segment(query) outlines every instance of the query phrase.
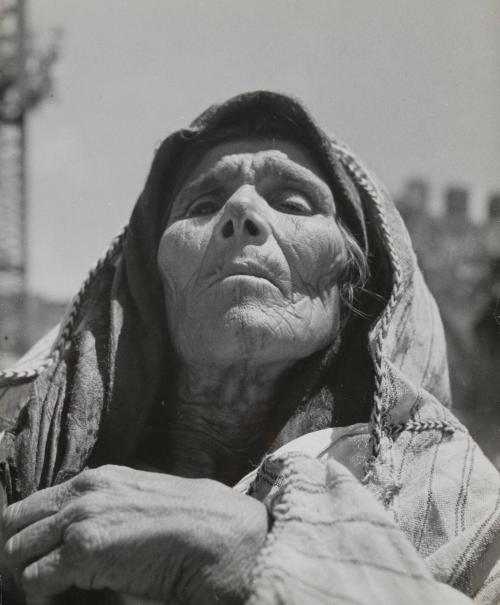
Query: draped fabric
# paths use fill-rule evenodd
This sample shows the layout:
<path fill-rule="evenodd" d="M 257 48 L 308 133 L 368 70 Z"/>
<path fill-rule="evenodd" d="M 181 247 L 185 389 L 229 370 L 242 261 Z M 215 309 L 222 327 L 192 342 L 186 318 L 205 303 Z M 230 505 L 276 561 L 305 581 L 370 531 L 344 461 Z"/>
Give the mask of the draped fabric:
<path fill-rule="evenodd" d="M 431 396 L 422 391 L 411 412 L 411 422 L 391 440 L 387 440 L 368 481 L 361 485 L 366 458 L 369 453 L 369 427 L 365 423 L 339 429 L 325 429 L 296 439 L 266 458 L 262 466 L 244 479 L 235 487 L 265 501 L 275 522 L 255 568 L 251 604 L 350 603 L 376 604 L 423 603 L 432 605 L 471 603 L 494 605 L 500 602 L 500 484 L 497 473 L 456 418 Z"/>
<path fill-rule="evenodd" d="M 452 587 L 450 600 L 437 601 L 436 580 L 446 595 L 448 585 L 477 598 L 477 603 L 495 603 L 500 597 L 491 563 L 478 581 L 478 568 L 497 536 L 499 520 L 499 477 L 451 413 L 445 341 L 439 313 L 420 273 L 407 231 L 389 195 L 349 149 L 325 133 L 298 101 L 275 92 L 248 93 L 208 109 L 189 128 L 170 135 L 157 150 L 146 185 L 133 211 L 122 245 L 91 277 L 90 283 L 72 310 L 73 321 L 62 356 L 29 384 L 4 389 L 3 400 L 19 398 L 17 426 L 4 432 L 2 445 L 2 480 L 10 502 L 70 478 L 84 468 L 109 463 L 131 465 L 151 416 L 175 388 L 175 361 L 167 334 L 163 298 L 155 255 L 181 165 L 199 137 L 263 115 L 274 120 L 280 133 L 291 129 L 319 160 L 333 193 L 341 218 L 369 256 L 371 279 L 355 301 L 356 309 L 343 331 L 341 344 L 301 362 L 298 380 L 284 390 L 275 408 L 280 419 L 273 450 L 243 488 L 265 501 L 275 522 L 255 573 L 255 588 L 251 603 L 383 602 L 375 586 L 392 581 L 422 597 L 414 602 L 462 602 Z M 338 522 L 345 514 L 342 489 L 336 491 L 330 478 L 346 473 L 360 499 L 371 491 L 375 513 L 360 504 L 359 531 L 374 536 L 386 524 L 396 538 L 393 544 L 410 563 L 398 567 L 398 561 L 358 560 L 346 545 L 353 526 Z M 326 435 L 330 442 L 321 452 L 304 448 L 304 438 L 322 439 Z M 353 584 L 360 564 L 372 595 Z M 344 580 L 333 588 L 328 581 L 334 569 L 341 569 Z M 336 441 L 335 436 L 351 425 L 364 430 Z M 411 578 L 403 576 L 416 559 L 420 565 Z"/>

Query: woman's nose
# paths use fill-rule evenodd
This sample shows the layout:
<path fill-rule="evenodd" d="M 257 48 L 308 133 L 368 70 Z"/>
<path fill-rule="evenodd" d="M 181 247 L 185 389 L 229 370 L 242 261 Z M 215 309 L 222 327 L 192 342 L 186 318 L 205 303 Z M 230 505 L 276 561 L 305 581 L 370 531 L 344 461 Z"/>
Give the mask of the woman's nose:
<path fill-rule="evenodd" d="M 231 240 L 233 240 L 252 243 L 258 245 L 264 243 L 268 238 L 271 232 L 271 228 L 264 210 L 266 202 L 262 199 L 252 186 L 246 185 L 238 189 L 226 202 L 222 216 L 215 228 L 214 236 L 216 240 L 221 243 L 227 243 Z"/>

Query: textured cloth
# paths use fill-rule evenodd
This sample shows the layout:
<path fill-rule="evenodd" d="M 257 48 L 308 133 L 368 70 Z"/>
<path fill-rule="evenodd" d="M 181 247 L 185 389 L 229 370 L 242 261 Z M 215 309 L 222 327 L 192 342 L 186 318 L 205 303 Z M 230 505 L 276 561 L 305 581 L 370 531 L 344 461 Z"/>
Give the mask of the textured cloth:
<path fill-rule="evenodd" d="M 99 268 L 69 313 L 70 329 L 62 329 L 53 349 L 65 338 L 63 353 L 30 384 L 6 388 L 3 400 L 14 401 L 19 391 L 17 427 L 6 430 L 2 442 L 3 483 L 10 502 L 74 476 L 84 468 L 108 463 L 132 465 L 150 420 L 175 388 L 175 364 L 167 334 L 156 253 L 182 159 L 200 135 L 228 128 L 251 115 L 271 117 L 282 132 L 291 127 L 320 162 L 339 209 L 339 215 L 369 254 L 371 279 L 354 303 L 357 309 L 343 330 L 341 347 L 319 352 L 297 366 L 296 380 L 281 391 L 275 412 L 275 444 L 256 474 L 236 486 L 265 501 L 274 522 L 256 568 L 251 603 L 463 603 L 473 597 L 476 602 L 492 605 L 500 600 L 497 540 L 499 521 L 499 476 L 451 413 L 445 342 L 439 313 L 419 271 L 406 229 L 388 194 L 345 146 L 327 136 L 299 103 L 281 94 L 258 92 L 240 96 L 205 112 L 190 128 L 173 134 L 158 149 L 144 190 L 135 207 L 122 243 Z"/>
<path fill-rule="evenodd" d="M 414 423 L 385 445 L 366 486 L 360 484 L 369 447 L 369 427 L 363 425 L 342 429 L 327 429 L 299 438 L 268 457 L 259 469 L 235 486 L 265 501 L 274 518 L 274 525 L 256 567 L 252 604 L 352 603 L 377 604 L 423 603 L 436 605 L 468 603 L 493 604 L 500 602 L 500 538 L 500 486 L 497 473 L 454 416 L 431 397 L 422 396 L 411 411 Z"/>

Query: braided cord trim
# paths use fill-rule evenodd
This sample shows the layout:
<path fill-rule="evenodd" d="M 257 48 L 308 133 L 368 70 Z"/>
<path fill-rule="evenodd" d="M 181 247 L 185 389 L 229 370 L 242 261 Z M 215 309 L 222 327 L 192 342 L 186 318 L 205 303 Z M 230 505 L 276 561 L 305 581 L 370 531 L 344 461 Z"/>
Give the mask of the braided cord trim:
<path fill-rule="evenodd" d="M 383 365 L 383 343 L 387 335 L 391 318 L 402 293 L 402 272 L 399 260 L 394 244 L 378 189 L 371 177 L 349 150 L 334 140 L 335 148 L 343 164 L 373 201 L 379 218 L 382 233 L 388 252 L 394 275 L 394 285 L 388 302 L 380 320 L 380 327 L 374 345 L 375 379 L 375 389 L 374 404 L 371 416 L 372 431 L 370 437 L 370 446 L 371 456 L 367 463 L 367 477 L 370 473 L 374 462 L 380 453 L 382 438 L 387 430 L 384 426 L 385 420 L 384 416 L 385 412 L 383 401 L 383 386 L 385 378 L 385 371 Z"/>
<path fill-rule="evenodd" d="M 127 227 L 125 227 L 111 242 L 108 248 L 89 271 L 86 277 L 72 301 L 62 327 L 48 357 L 32 368 L 24 370 L 16 370 L 16 369 L 0 371 L 0 386 L 7 386 L 22 383 L 35 379 L 45 370 L 53 365 L 58 361 L 69 344 L 82 304 L 86 297 L 90 287 L 96 277 L 103 267 L 107 266 L 122 249 L 124 240 L 126 235 Z"/>
<path fill-rule="evenodd" d="M 0 386 L 11 386 L 24 383 L 36 378 L 38 376 L 46 369 L 56 362 L 59 358 L 59 354 L 52 354 L 48 358 L 41 362 L 35 367 L 28 370 L 0 370 Z"/>
<path fill-rule="evenodd" d="M 419 433 L 432 430 L 440 431 L 446 434 L 454 434 L 458 428 L 449 422 L 438 420 L 423 421 L 409 420 L 408 422 L 391 425 L 389 427 L 391 435 L 394 438 L 401 434 L 404 430 Z"/>

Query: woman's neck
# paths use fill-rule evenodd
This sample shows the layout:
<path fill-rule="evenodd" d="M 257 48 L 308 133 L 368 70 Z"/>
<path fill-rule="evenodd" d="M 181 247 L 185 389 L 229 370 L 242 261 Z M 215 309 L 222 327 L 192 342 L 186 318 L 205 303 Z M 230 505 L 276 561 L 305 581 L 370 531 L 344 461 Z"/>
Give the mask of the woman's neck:
<path fill-rule="evenodd" d="M 292 364 L 284 363 L 261 366 L 241 362 L 230 366 L 216 367 L 185 365 L 181 369 L 176 398 L 171 409 L 172 413 L 168 423 L 168 436 L 171 465 L 169 472 L 183 476 L 213 478 L 232 485 L 254 465 L 257 465 L 274 437 L 270 430 L 268 420 L 274 401 L 274 393 L 278 382 Z"/>

